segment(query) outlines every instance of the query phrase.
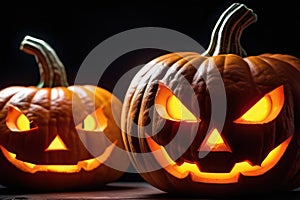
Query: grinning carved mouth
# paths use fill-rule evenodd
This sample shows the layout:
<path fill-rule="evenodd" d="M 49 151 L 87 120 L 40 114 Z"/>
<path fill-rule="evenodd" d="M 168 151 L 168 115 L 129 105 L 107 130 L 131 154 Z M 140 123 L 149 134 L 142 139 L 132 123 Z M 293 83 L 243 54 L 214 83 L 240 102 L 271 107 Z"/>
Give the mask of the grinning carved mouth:
<path fill-rule="evenodd" d="M 183 162 L 180 166 L 170 157 L 164 147 L 158 144 L 150 137 L 146 138 L 149 147 L 158 163 L 170 174 L 177 178 L 182 179 L 186 178 L 187 176 L 191 177 L 192 181 L 196 182 L 209 183 L 223 184 L 239 182 L 238 181 L 241 174 L 245 176 L 256 176 L 261 175 L 265 173 L 274 167 L 279 161 L 286 150 L 291 140 L 292 136 L 291 136 L 284 141 L 270 152 L 262 162 L 260 165 L 253 165 L 247 160 L 242 162 L 236 163 L 233 167 L 230 172 L 226 173 L 218 173 L 202 172 L 196 163 Z"/>
<path fill-rule="evenodd" d="M 82 169 L 86 171 L 91 171 L 97 168 L 109 158 L 116 145 L 117 141 L 116 141 L 112 143 L 111 143 L 100 156 L 90 159 L 79 161 L 78 161 L 76 165 L 39 165 L 19 160 L 16 158 L 16 154 L 10 152 L 0 145 L 0 148 L 3 154 L 10 163 L 11 163 L 19 169 L 23 171 L 28 173 L 45 172 L 66 173 L 77 173 L 81 171 Z"/>

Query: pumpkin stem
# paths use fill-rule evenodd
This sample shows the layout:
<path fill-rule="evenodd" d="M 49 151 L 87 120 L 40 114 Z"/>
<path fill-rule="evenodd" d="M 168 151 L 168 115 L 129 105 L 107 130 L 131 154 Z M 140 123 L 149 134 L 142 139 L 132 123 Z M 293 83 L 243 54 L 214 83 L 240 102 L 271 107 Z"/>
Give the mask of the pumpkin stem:
<path fill-rule="evenodd" d="M 228 54 L 232 53 L 243 57 L 248 56 L 246 52 L 242 47 L 240 43 L 240 38 L 243 30 L 251 24 L 257 21 L 257 16 L 252 10 L 248 8 L 243 4 L 238 3 L 234 3 L 226 10 L 222 14 L 216 24 L 214 28 L 211 36 L 211 40 L 208 49 L 201 55 L 212 56 L 223 54 Z"/>
<path fill-rule="evenodd" d="M 46 87 L 64 86 L 68 86 L 68 84 L 64 66 L 58 57 L 53 49 L 47 43 L 42 40 L 29 36 L 25 36 L 21 43 L 20 48 L 23 51 L 29 54 L 34 55 L 38 64 L 41 78 L 39 83 L 37 87 L 41 88 Z"/>

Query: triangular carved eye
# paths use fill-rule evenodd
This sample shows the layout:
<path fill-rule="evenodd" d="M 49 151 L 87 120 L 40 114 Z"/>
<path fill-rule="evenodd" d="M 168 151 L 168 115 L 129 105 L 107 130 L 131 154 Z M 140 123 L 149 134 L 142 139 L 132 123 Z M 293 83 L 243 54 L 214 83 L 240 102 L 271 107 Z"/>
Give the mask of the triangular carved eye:
<path fill-rule="evenodd" d="M 284 86 L 280 86 L 275 89 L 267 94 L 263 97 L 245 113 L 238 119 L 234 121 L 235 123 L 244 124 L 260 124 L 267 123 L 273 120 L 277 117 L 281 110 L 283 106 L 284 102 Z"/>
<path fill-rule="evenodd" d="M 12 131 L 22 132 L 24 131 L 28 131 L 37 128 L 36 124 L 29 120 L 21 110 L 15 106 L 11 105 L 9 105 L 6 120 L 6 124 L 8 128 Z"/>
<path fill-rule="evenodd" d="M 87 115 L 83 121 L 78 125 L 76 127 L 77 129 L 89 131 L 104 131 L 108 124 L 108 120 L 103 111 L 103 107 L 100 107 L 92 113 Z"/>
<path fill-rule="evenodd" d="M 155 107 L 159 115 L 164 118 L 167 119 L 174 121 L 180 121 L 197 122 L 201 120 L 197 119 L 193 113 L 176 97 L 176 95 L 171 92 L 167 87 L 162 84 L 159 84 L 159 86 L 157 94 L 155 100 Z"/>

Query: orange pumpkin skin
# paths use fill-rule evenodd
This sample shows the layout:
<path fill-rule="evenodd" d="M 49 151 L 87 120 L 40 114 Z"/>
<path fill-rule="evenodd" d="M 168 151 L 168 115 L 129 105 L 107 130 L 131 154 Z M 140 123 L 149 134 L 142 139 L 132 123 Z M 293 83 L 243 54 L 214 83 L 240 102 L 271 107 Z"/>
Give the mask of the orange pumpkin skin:
<path fill-rule="evenodd" d="M 121 132 L 117 124 L 118 119 L 122 105 L 120 101 L 109 92 L 99 87 L 90 85 L 78 85 L 68 86 L 63 67 L 50 47 L 40 40 L 27 36 L 23 41 L 22 45 L 24 51 L 30 51 L 36 55 L 41 68 L 41 81 L 38 87 L 32 86 L 27 87 L 19 86 L 8 87 L 0 91 L 0 167 L 0 183 L 8 187 L 47 191 L 95 188 L 116 180 L 123 175 L 123 172 L 114 169 L 102 163 L 112 156 L 118 157 L 113 146 L 124 148 L 121 136 Z M 86 117 L 96 110 L 99 114 L 95 114 L 93 120 L 97 125 L 88 129 L 83 124 Z M 30 127 L 25 128 L 20 125 L 22 113 L 31 123 Z M 85 160 L 90 160 L 90 167 Z M 61 145 L 54 146 L 55 142 Z M 107 148 L 112 143 L 111 149 Z M 102 155 L 101 159 L 96 157 Z M 51 56 L 47 57 L 48 52 Z"/>
<path fill-rule="evenodd" d="M 178 193 L 188 195 L 202 195 L 219 196 L 273 192 L 293 189 L 300 185 L 299 176 L 300 163 L 299 156 L 300 128 L 298 123 L 300 110 L 298 103 L 300 99 L 300 60 L 294 56 L 278 54 L 264 54 L 256 56 L 246 56 L 239 43 L 240 34 L 245 27 L 254 22 L 256 18 L 253 12 L 241 4 L 234 4 L 225 13 L 215 28 L 210 48 L 202 54 L 191 52 L 180 52 L 167 54 L 157 58 L 146 64 L 143 68 L 134 78 L 130 85 L 123 103 L 122 120 L 122 133 L 127 151 L 137 153 L 144 153 L 155 152 L 152 157 L 147 157 L 147 160 L 130 153 L 129 154 L 133 164 L 147 182 L 160 189 L 172 193 Z M 203 158 L 198 157 L 203 144 L 207 144 L 207 138 L 219 124 L 219 119 L 212 119 L 210 93 L 215 92 L 214 97 L 218 97 L 218 90 L 220 86 L 212 67 L 212 63 L 220 73 L 226 94 L 227 107 L 223 129 L 218 132 L 229 150 L 224 150 L 217 146 L 212 147 L 210 152 Z M 179 114 L 177 120 L 160 112 L 160 99 L 164 97 L 167 90 L 171 96 L 175 95 L 186 108 L 195 117 L 188 120 L 181 119 Z M 260 99 L 270 98 L 275 106 L 278 97 L 279 111 L 270 111 L 268 120 L 259 119 L 252 121 L 247 121 L 246 113 L 258 103 Z M 174 138 L 179 130 L 184 136 L 183 140 L 192 141 L 190 146 L 178 157 L 178 152 L 182 151 L 181 141 L 173 142 Z M 192 88 L 197 102 L 185 92 L 188 88 Z M 242 169 L 241 163 L 245 164 L 249 169 Z M 159 155 L 155 157 L 156 150 L 162 150 Z M 163 108 L 164 112 L 168 112 L 171 108 Z M 226 28 L 219 29 L 225 22 Z M 238 23 L 231 26 L 235 19 Z M 221 34 L 222 30 L 229 31 Z M 158 165 L 162 168 L 155 169 Z M 216 88 L 210 92 L 210 88 Z M 220 39 L 219 44 L 215 41 Z M 163 148 L 168 145 L 168 149 Z M 170 163 L 165 165 L 160 163 Z"/>

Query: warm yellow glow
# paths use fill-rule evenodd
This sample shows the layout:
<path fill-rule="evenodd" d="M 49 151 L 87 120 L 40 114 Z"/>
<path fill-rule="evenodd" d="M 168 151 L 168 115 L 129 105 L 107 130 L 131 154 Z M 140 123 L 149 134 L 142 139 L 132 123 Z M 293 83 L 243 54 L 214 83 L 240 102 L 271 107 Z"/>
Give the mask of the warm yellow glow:
<path fill-rule="evenodd" d="M 258 175 L 263 174 L 268 171 L 274 166 L 276 165 L 276 164 L 280 159 L 280 158 L 284 152 L 288 145 L 291 139 L 291 135 L 289 138 L 280 145 L 278 146 L 270 152 L 266 158 L 265 158 L 261 164 L 261 166 L 258 170 L 245 172 L 244 171 L 243 175 L 249 176 L 248 173 L 251 173 L 253 177 L 254 176 Z"/>
<path fill-rule="evenodd" d="M 245 121 L 250 121 L 257 122 L 262 121 L 267 117 L 270 112 L 272 107 L 272 103 L 270 97 L 268 96 L 266 96 L 261 99 L 252 107 L 240 118 Z"/>
<path fill-rule="evenodd" d="M 189 111 L 175 95 L 172 95 L 168 97 L 166 104 L 166 109 L 170 117 L 176 120 L 196 121 L 197 121 L 196 117 Z"/>
<path fill-rule="evenodd" d="M 175 121 L 182 121 L 195 122 L 199 121 L 191 111 L 173 94 L 168 88 L 161 84 L 160 83 L 159 88 L 155 99 L 155 103 L 156 109 L 159 115 L 164 118 L 167 119 Z"/>
<path fill-rule="evenodd" d="M 11 105 L 9 105 L 7 114 L 6 119 L 6 124 L 8 128 L 12 131 L 22 132 L 23 131 L 27 131 L 33 129 L 38 127 L 36 127 L 32 128 L 29 120 L 22 112 L 18 107 Z"/>
<path fill-rule="evenodd" d="M 102 133 L 107 126 L 108 124 L 108 119 L 104 113 L 103 109 L 105 108 L 101 107 L 100 107 L 92 113 L 86 116 L 86 117 L 83 121 L 83 122 L 78 125 L 77 128 L 80 129 L 88 131 L 102 131 Z"/>
<path fill-rule="evenodd" d="M 58 134 L 55 138 L 45 150 L 46 151 L 61 150 L 68 150 L 68 149 Z"/>
<path fill-rule="evenodd" d="M 0 144 L 0 148 L 3 154 L 10 163 L 11 163 L 20 170 L 21 170 L 28 173 L 34 173 L 42 171 L 45 172 L 66 173 L 76 173 L 81 171 L 82 169 L 86 171 L 91 171 L 97 168 L 109 158 L 116 145 L 117 141 L 114 141 L 116 142 L 110 144 L 101 155 L 95 158 L 90 159 L 86 160 L 78 161 L 76 165 L 37 165 L 32 163 L 26 162 L 16 159 L 16 154 L 12 153 L 8 151 L 2 146 Z"/>
<path fill-rule="evenodd" d="M 17 119 L 16 124 L 19 130 L 22 131 L 30 130 L 30 122 L 28 118 L 23 114 L 21 114 Z"/>
<path fill-rule="evenodd" d="M 186 178 L 189 174 L 192 180 L 196 182 L 209 183 L 221 184 L 234 183 L 238 181 L 240 174 L 247 176 L 256 176 L 264 174 L 275 166 L 281 158 L 289 144 L 291 140 L 292 136 L 291 136 L 283 142 L 270 152 L 264 160 L 260 166 L 256 165 L 253 165 L 247 161 L 240 162 L 235 164 L 231 171 L 227 173 L 218 173 L 202 172 L 200 168 L 194 163 L 185 162 L 179 166 L 175 161 L 173 161 L 170 157 L 164 148 L 149 137 L 146 138 L 148 143 L 149 147 L 158 163 L 169 173 L 175 177 L 181 179 Z"/>
<path fill-rule="evenodd" d="M 208 138 L 207 143 L 212 146 L 217 145 L 225 143 L 224 142 L 218 130 L 217 129 L 213 129 L 213 130 L 209 137 Z"/>
<path fill-rule="evenodd" d="M 104 112 L 104 107 L 101 107 L 97 109 L 94 113 L 98 126 L 97 127 L 95 130 L 99 131 L 103 131 L 107 128 L 108 124 L 108 118 L 106 116 Z"/>
<path fill-rule="evenodd" d="M 282 85 L 274 90 L 267 94 L 262 98 L 244 114 L 238 119 L 234 121 L 235 123 L 248 124 L 260 124 L 267 123 L 275 119 L 280 112 L 283 106 L 284 102 L 284 89 Z"/>
<path fill-rule="evenodd" d="M 207 136 L 204 140 L 199 149 L 197 150 L 202 151 L 221 151 L 232 152 L 232 150 L 230 148 L 224 141 L 218 130 L 215 127 Z"/>
<path fill-rule="evenodd" d="M 85 130 L 90 130 L 90 131 L 95 129 L 97 124 L 94 117 L 92 115 L 88 115 L 84 120 L 82 124 L 82 128 Z"/>

